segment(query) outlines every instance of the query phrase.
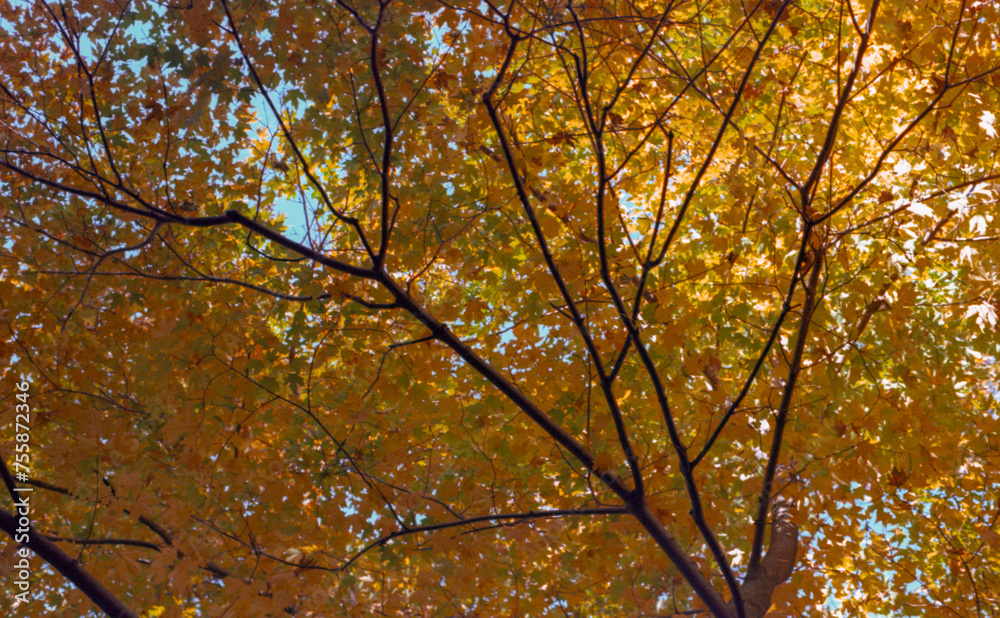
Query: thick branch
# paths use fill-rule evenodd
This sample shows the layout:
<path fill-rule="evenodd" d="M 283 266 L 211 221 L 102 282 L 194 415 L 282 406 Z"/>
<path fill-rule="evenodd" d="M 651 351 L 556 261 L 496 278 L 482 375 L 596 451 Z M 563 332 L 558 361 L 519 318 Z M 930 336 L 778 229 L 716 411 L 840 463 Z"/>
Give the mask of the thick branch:
<path fill-rule="evenodd" d="M 378 274 L 378 280 L 396 299 L 397 304 L 424 324 L 437 339 L 449 347 L 471 367 L 492 384 L 559 444 L 568 451 L 591 472 L 597 473 L 605 484 L 624 500 L 629 510 L 644 527 L 703 601 L 716 616 L 728 618 L 731 614 L 722 597 L 705 577 L 687 552 L 662 525 L 643 500 L 637 500 L 632 490 L 613 473 L 600 471 L 596 468 L 593 455 L 572 436 L 556 423 L 512 383 L 469 347 L 456 335 L 421 306 L 398 284 L 385 274 Z"/>
<path fill-rule="evenodd" d="M 25 532 L 19 528 L 18 517 L 5 511 L 0 511 L 0 528 L 14 539 L 30 549 L 73 584 L 110 617 L 117 618 L 135 618 L 136 614 L 98 581 L 77 562 L 44 536 L 38 533 L 30 524 Z"/>
<path fill-rule="evenodd" d="M 758 567 L 750 570 L 741 588 L 742 595 L 747 618 L 763 618 L 770 607 L 772 595 L 777 586 L 785 582 L 791 576 L 795 564 L 798 546 L 798 527 L 793 521 L 795 510 L 795 503 L 791 498 L 783 496 L 775 499 L 769 549 Z"/>
<path fill-rule="evenodd" d="M 759 566 L 768 511 L 771 499 L 772 489 L 778 466 L 785 428 L 787 424 L 791 402 L 802 367 L 805 346 L 815 306 L 815 297 L 821 273 L 824 267 L 823 250 L 818 248 L 812 267 L 809 280 L 805 289 L 805 297 L 794 351 L 775 422 L 775 429 L 766 467 L 755 520 L 755 532 L 749 560 L 749 572 L 753 573 Z M 812 232 L 807 229 L 806 238 Z"/>
<path fill-rule="evenodd" d="M 332 258 L 292 240 L 260 223 L 234 210 L 226 211 L 225 217 L 230 221 L 238 223 L 244 227 L 280 245 L 312 260 L 341 272 L 364 278 L 372 278 L 373 271 L 363 268 Z"/>

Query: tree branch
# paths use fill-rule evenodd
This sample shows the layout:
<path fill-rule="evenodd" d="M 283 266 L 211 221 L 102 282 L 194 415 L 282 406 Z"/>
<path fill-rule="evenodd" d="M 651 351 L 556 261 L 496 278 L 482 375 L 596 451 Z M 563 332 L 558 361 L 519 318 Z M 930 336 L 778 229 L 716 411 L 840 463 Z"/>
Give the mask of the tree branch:
<path fill-rule="evenodd" d="M 520 522 L 528 520 L 574 516 L 615 515 L 631 513 L 627 507 L 600 507 L 598 508 L 563 509 L 477 516 L 465 518 L 454 521 L 410 527 L 391 532 L 369 543 L 355 554 L 344 564 L 340 566 L 337 570 L 345 570 L 370 550 L 385 545 L 395 539 L 414 534 L 436 531 L 483 522 L 509 520 Z"/>
<path fill-rule="evenodd" d="M 30 549 L 71 582 L 104 612 L 113 618 L 138 618 L 136 614 L 98 581 L 77 562 L 47 538 L 39 533 L 29 524 L 26 529 L 19 523 L 19 517 L 0 509 L 0 528 L 12 538 L 22 545 Z"/>
<path fill-rule="evenodd" d="M 748 573 L 752 573 L 759 568 L 772 489 L 777 469 L 783 442 L 783 436 L 787 423 L 791 402 L 802 367 L 803 358 L 809 328 L 816 305 L 816 292 L 822 271 L 824 267 L 823 249 L 819 248 L 813 262 L 809 280 L 805 289 L 805 297 L 794 351 L 775 422 L 775 428 L 764 476 L 755 519 L 755 530 L 748 565 Z M 807 228 L 806 239 L 814 232 Z"/>

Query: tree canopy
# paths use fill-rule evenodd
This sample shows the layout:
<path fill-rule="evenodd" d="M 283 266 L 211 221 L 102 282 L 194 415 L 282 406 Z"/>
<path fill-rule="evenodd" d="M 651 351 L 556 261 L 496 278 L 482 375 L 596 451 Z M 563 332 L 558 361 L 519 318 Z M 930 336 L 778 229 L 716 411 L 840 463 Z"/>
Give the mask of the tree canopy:
<path fill-rule="evenodd" d="M 174 0 L 0 0 L 0 354 L 4 378 L 2 568 L 9 576 L 23 546 L 32 550 L 28 595 L 0 598 L 5 615 L 280 616 L 792 616 L 995 616 L 1000 603 L 1000 429 L 998 363 L 1000 3 L 977 0 Z M 17 500 L 30 495 L 31 534 L 19 538 Z"/>

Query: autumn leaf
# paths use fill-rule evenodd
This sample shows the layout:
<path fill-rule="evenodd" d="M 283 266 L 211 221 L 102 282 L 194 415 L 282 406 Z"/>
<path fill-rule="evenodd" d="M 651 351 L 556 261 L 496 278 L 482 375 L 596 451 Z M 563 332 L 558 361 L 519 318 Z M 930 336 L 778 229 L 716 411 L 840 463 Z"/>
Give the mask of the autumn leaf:
<path fill-rule="evenodd" d="M 995 117 L 992 112 L 984 110 L 980 118 L 979 127 L 983 129 L 989 137 L 997 137 L 997 132 L 994 126 Z"/>

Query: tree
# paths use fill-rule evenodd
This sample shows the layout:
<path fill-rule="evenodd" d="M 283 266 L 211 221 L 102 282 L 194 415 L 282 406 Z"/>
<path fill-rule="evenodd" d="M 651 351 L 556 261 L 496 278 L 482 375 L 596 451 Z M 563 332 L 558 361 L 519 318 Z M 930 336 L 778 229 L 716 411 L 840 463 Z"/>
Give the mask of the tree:
<path fill-rule="evenodd" d="M 0 150 L 4 391 L 3 477 L 11 500 L 1 508 L 6 571 L 30 548 L 29 592 L 0 601 L 8 615 L 144 615 L 709 616 L 994 615 L 1000 604 L 1000 426 L 996 331 L 998 143 L 1000 4 L 951 0 L 892 1 L 426 0 L 247 0 L 5 2 L 0 7 Z M 30 495 L 30 532 L 19 536 L 17 500 Z"/>

